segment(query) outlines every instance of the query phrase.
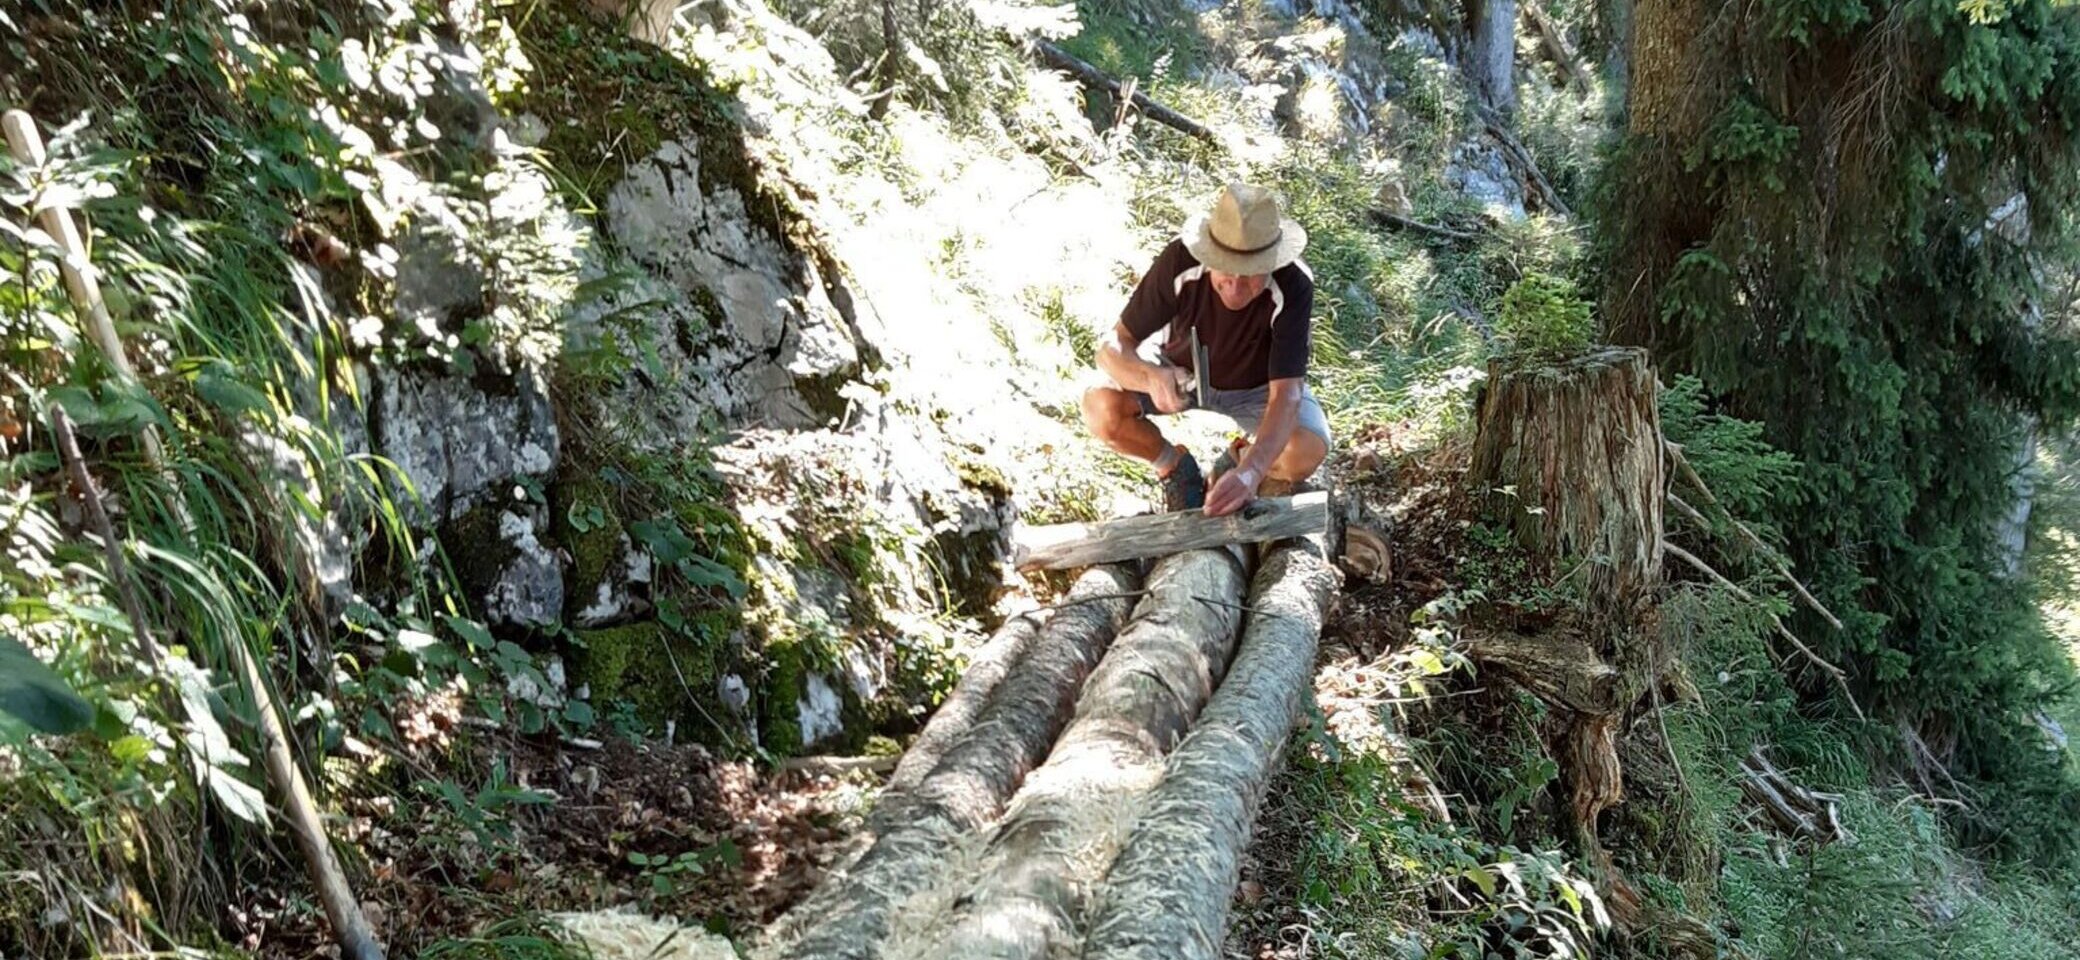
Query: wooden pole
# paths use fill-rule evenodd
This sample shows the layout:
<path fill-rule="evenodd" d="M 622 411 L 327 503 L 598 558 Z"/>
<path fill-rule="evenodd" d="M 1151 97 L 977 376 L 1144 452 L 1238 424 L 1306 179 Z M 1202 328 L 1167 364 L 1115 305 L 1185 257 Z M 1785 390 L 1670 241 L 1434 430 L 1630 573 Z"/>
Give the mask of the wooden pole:
<path fill-rule="evenodd" d="M 1118 561 L 1159 557 L 1191 550 L 1241 543 L 1257 543 L 1321 533 L 1330 528 L 1329 492 L 1317 491 L 1286 498 L 1259 498 L 1239 512 L 1223 517 L 1207 517 L 1200 509 L 1091 522 L 1027 527 L 1014 531 L 1014 560 L 1018 570 L 1064 569 Z"/>
<path fill-rule="evenodd" d="M 269 686 L 243 640 L 234 638 L 225 645 L 254 702 L 263 745 L 263 765 L 283 804 L 285 815 L 346 960 L 382 960 L 383 955 L 336 859 L 300 769 L 296 767 Z M 44 229 L 59 245 L 61 274 L 89 339 L 101 350 L 119 377 L 134 383 L 138 379 L 110 318 L 83 238 L 66 209 L 52 205 L 41 213 Z M 10 110 L 0 120 L 12 156 L 23 165 L 41 167 L 48 158 L 34 120 L 24 111 Z M 156 428 L 148 425 L 140 435 L 148 463 L 164 472 L 166 459 Z M 192 534 L 193 524 L 181 502 L 177 485 L 171 503 L 184 530 Z M 55 425 L 66 425 L 62 411 L 54 411 Z M 115 566 L 110 575 L 117 576 L 122 568 Z"/>

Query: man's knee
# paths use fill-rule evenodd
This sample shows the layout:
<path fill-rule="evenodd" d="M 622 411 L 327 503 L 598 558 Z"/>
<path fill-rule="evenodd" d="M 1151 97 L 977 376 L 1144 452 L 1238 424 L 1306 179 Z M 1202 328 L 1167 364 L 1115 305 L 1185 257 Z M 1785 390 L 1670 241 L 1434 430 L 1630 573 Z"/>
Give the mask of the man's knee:
<path fill-rule="evenodd" d="M 1126 394 L 1117 388 L 1105 386 L 1093 386 L 1085 391 L 1082 398 L 1082 410 L 1085 422 L 1092 435 L 1102 441 L 1110 441 L 1116 438 L 1131 415 L 1128 409 L 1130 401 Z"/>
<path fill-rule="evenodd" d="M 1294 430 L 1284 450 L 1274 464 L 1271 473 L 1279 479 L 1296 481 L 1310 477 L 1326 458 L 1328 450 L 1326 439 L 1310 430 L 1300 427 Z"/>

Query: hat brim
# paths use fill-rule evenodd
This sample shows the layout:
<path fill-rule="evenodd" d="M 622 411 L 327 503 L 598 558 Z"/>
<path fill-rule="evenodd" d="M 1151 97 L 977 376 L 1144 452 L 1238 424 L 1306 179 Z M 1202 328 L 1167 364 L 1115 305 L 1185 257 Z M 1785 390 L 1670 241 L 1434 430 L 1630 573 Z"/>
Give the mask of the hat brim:
<path fill-rule="evenodd" d="M 1269 249 L 1249 254 L 1236 253 L 1218 244 L 1210 235 L 1210 214 L 1202 213 L 1191 216 L 1181 229 L 1179 237 L 1193 257 L 1208 268 L 1230 274 L 1243 275 L 1268 274 L 1297 260 L 1305 248 L 1308 238 L 1305 228 L 1292 219 L 1281 219 L 1281 235 L 1279 243 Z"/>

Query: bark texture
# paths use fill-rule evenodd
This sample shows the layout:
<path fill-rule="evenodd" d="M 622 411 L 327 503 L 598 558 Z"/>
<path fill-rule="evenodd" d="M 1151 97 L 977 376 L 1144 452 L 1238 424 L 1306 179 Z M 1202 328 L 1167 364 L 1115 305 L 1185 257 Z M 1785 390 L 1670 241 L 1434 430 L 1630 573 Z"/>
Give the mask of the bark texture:
<path fill-rule="evenodd" d="M 1098 895 L 1082 955 L 1087 960 L 1213 960 L 1220 957 L 1229 907 L 1258 807 L 1290 735 L 1312 693 L 1311 680 L 1320 631 L 1340 579 L 1318 538 L 1281 542 L 1269 550 L 1252 584 L 1249 618 L 1234 665 L 1197 724 L 1177 748 Z"/>
<path fill-rule="evenodd" d="M 1163 761 L 1220 683 L 1233 649 L 1241 615 L 1238 604 L 1246 573 L 1234 550 L 1201 550 L 1173 555 L 1157 563 L 1136 614 L 1087 684 L 1074 718 L 1043 766 L 1031 776 L 968 874 L 977 879 L 940 926 L 927 928 L 891 953 L 899 957 L 944 957 L 1037 960 L 1077 944 L 1091 887 L 1104 873 L 1163 769 Z"/>
<path fill-rule="evenodd" d="M 1084 572 L 1028 650 L 997 686 L 973 723 L 911 787 L 886 793 L 865 824 L 869 845 L 848 869 L 826 880 L 810 898 L 775 926 L 759 956 L 807 960 L 862 960 L 879 955 L 902 900 L 934 883 L 947 848 L 993 821 L 1028 773 L 1044 757 L 1070 717 L 1079 690 L 1127 618 L 1131 605 L 1125 595 L 1138 588 L 1139 576 L 1127 566 L 1103 566 Z"/>
<path fill-rule="evenodd" d="M 1518 544 L 1533 556 L 1561 563 L 1588 561 L 1586 573 L 1594 605 L 1630 611 L 1660 579 L 1665 482 L 1656 377 L 1643 350 L 1604 347 L 1586 355 L 1548 364 L 1513 366 L 1501 359 L 1490 363 L 1488 384 L 1478 410 L 1478 434 L 1468 477 L 1486 497 L 1489 513 L 1511 527 Z"/>
<path fill-rule="evenodd" d="M 1486 106 L 1504 115 L 1513 113 L 1517 103 L 1514 66 L 1517 14 L 1517 0 L 1467 0 L 1468 8 L 1467 24 L 1471 55 L 1466 66 L 1470 81 Z"/>
<path fill-rule="evenodd" d="M 949 748 L 972 728 L 978 715 L 986 708 L 994 691 L 1008 673 L 1026 654 L 1038 637 L 1050 611 L 1037 611 L 1008 619 L 968 663 L 954 689 L 935 711 L 900 759 L 887 787 L 891 792 L 911 789 L 930 772 Z"/>
<path fill-rule="evenodd" d="M 1325 490 L 1284 497 L 1259 498 L 1235 514 L 1212 518 L 1197 510 L 1155 514 L 1087 523 L 1076 523 L 1022 528 L 1014 533 L 1014 561 L 1020 570 L 1061 569 L 1133 559 L 1167 556 L 1185 551 L 1241 543 L 1265 542 L 1320 533 L 1330 528 L 1330 494 Z"/>

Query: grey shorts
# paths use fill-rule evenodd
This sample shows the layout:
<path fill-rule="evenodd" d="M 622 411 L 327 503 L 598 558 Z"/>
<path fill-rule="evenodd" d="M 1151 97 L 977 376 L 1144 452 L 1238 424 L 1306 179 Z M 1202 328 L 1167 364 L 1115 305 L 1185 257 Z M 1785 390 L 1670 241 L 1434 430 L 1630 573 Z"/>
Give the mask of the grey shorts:
<path fill-rule="evenodd" d="M 1206 401 L 1187 409 L 1202 409 L 1227 416 L 1254 439 L 1268 404 L 1269 384 L 1257 387 L 1235 390 L 1209 389 L 1211 395 Z M 1299 406 L 1297 426 L 1321 438 L 1325 447 L 1330 446 L 1331 435 L 1324 409 L 1305 387 Z M 1137 391 L 1127 391 L 1137 402 L 1143 413 L 1150 416 L 1162 415 L 1149 394 Z"/>

